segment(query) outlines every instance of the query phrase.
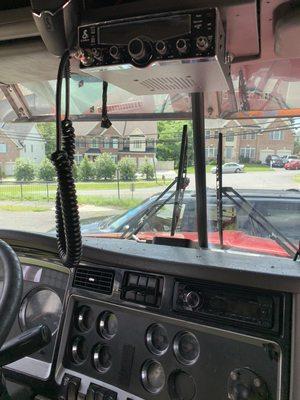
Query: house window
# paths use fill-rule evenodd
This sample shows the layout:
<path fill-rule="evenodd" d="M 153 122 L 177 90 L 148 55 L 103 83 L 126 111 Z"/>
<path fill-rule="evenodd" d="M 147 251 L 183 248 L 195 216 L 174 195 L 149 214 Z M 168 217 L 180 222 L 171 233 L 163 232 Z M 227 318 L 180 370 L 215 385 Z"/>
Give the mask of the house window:
<path fill-rule="evenodd" d="M 134 149 L 142 149 L 142 140 L 140 139 L 136 140 L 135 139 L 132 143 Z"/>
<path fill-rule="evenodd" d="M 246 158 L 251 158 L 251 159 L 255 158 L 255 148 L 245 147 L 247 148 L 241 148 L 240 151 L 240 156 Z"/>
<path fill-rule="evenodd" d="M 228 159 L 232 159 L 233 149 L 233 147 L 225 147 L 225 158 Z"/>
<path fill-rule="evenodd" d="M 234 133 L 232 131 L 228 131 L 226 135 L 226 141 L 229 142 L 233 142 L 234 140 Z"/>
<path fill-rule="evenodd" d="M 107 138 L 105 138 L 104 141 L 104 147 L 105 149 L 109 149 L 110 147 L 110 140 Z"/>
<path fill-rule="evenodd" d="M 206 130 L 205 133 L 205 139 L 210 139 L 211 136 L 210 131 L 211 130 Z"/>
<path fill-rule="evenodd" d="M 83 159 L 83 155 L 79 154 L 75 154 L 74 158 L 75 162 L 79 164 L 82 160 Z"/>
<path fill-rule="evenodd" d="M 256 136 L 256 134 L 254 133 L 250 133 L 246 134 L 244 134 L 240 137 L 244 140 L 255 140 Z"/>
<path fill-rule="evenodd" d="M 269 139 L 272 140 L 283 140 L 283 132 L 280 130 L 277 131 L 269 132 Z"/>
<path fill-rule="evenodd" d="M 112 145 L 113 149 L 118 149 L 119 143 L 118 139 L 117 138 L 113 138 L 112 141 Z"/>
<path fill-rule="evenodd" d="M 98 148 L 99 146 L 99 139 L 97 138 L 93 138 L 92 140 L 91 147 L 94 148 Z"/>
<path fill-rule="evenodd" d="M 31 153 L 33 153 L 33 145 L 31 143 Z"/>
<path fill-rule="evenodd" d="M 3 143 L 0 143 L 0 153 L 7 153 L 7 144 Z"/>
<path fill-rule="evenodd" d="M 214 147 L 209 147 L 205 149 L 205 154 L 206 158 L 215 158 L 217 155 L 217 149 Z"/>

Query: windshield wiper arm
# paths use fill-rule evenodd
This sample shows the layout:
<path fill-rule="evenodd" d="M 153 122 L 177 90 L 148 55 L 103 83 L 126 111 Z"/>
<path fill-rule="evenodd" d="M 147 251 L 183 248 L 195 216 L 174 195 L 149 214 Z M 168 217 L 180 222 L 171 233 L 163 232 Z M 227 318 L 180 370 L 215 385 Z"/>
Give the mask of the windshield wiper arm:
<path fill-rule="evenodd" d="M 174 236 L 180 217 L 182 206 L 183 199 L 185 190 L 189 183 L 187 179 L 187 150 L 188 144 L 187 125 L 184 125 L 183 127 L 181 147 L 179 164 L 178 169 L 177 183 L 176 187 L 174 203 L 172 219 L 171 230 L 171 236 Z"/>
<path fill-rule="evenodd" d="M 271 239 L 275 240 L 294 260 L 299 250 L 292 242 L 288 239 L 259 211 L 241 195 L 241 194 L 231 187 L 223 187 L 222 190 L 223 194 L 228 198 L 235 204 L 249 215 L 250 218 L 254 221 L 261 227 L 269 234 Z M 239 199 L 241 203 L 234 198 L 233 195 Z M 234 195 L 229 194 L 230 192 Z"/>

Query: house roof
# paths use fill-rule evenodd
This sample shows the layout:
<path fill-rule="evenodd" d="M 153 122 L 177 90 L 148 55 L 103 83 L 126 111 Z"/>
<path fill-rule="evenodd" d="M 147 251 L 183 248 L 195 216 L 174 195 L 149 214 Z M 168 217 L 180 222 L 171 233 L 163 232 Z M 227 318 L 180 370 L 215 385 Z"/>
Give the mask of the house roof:
<path fill-rule="evenodd" d="M 157 121 L 114 121 L 111 127 L 107 129 L 101 128 L 101 122 L 74 122 L 73 126 L 75 129 L 75 134 L 78 136 L 102 136 L 106 134 L 114 135 L 115 134 L 119 135 L 123 137 L 130 136 L 131 133 L 137 129 L 141 131 L 145 136 L 150 135 L 157 135 Z"/>
<path fill-rule="evenodd" d="M 23 140 L 36 140 L 43 141 L 41 136 L 36 127 L 35 123 L 6 123 L 1 126 L 0 131 L 8 137 L 19 149 L 23 148 Z"/>

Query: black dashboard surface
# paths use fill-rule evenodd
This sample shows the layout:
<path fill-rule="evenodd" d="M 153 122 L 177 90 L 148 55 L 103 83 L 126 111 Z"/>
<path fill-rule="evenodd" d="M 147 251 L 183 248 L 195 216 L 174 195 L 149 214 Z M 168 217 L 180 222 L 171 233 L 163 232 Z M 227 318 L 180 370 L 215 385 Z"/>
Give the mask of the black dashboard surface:
<path fill-rule="evenodd" d="M 137 243 L 133 241 L 116 239 L 97 239 L 85 238 L 83 252 L 83 261 L 105 264 L 120 268 L 141 269 L 148 272 L 179 276 L 183 275 L 192 279 L 203 279 L 232 284 L 247 284 L 247 286 L 265 288 L 295 293 L 300 293 L 300 262 L 286 259 L 267 256 L 249 255 L 227 251 L 216 251 L 197 249 L 192 249 Z M 57 257 L 57 246 L 55 237 L 47 235 L 36 234 L 19 231 L 5 230 L 0 230 L 0 236 L 16 249 L 24 249 L 28 252 L 52 255 L 53 259 Z"/>

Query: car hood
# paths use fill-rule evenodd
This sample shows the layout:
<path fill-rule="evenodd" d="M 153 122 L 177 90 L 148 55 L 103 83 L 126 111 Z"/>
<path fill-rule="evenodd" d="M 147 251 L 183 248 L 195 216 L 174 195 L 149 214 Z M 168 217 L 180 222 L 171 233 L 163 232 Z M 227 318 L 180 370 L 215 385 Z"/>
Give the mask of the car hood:
<path fill-rule="evenodd" d="M 241 231 L 225 231 L 223 233 L 224 249 L 232 249 L 239 250 L 251 253 L 290 258 L 289 254 L 278 244 L 273 240 L 268 238 L 256 237 L 248 235 Z M 137 235 L 138 239 L 148 241 L 152 241 L 154 237 L 169 237 L 169 233 L 162 233 L 144 232 Z M 85 237 L 104 238 L 121 238 L 123 233 L 98 233 L 96 234 L 90 234 L 84 235 Z M 181 232 L 174 235 L 176 236 L 174 237 L 188 239 L 198 243 L 198 234 L 195 232 Z M 209 244 L 213 246 L 219 246 L 220 244 L 218 232 L 208 232 L 208 238 Z"/>

